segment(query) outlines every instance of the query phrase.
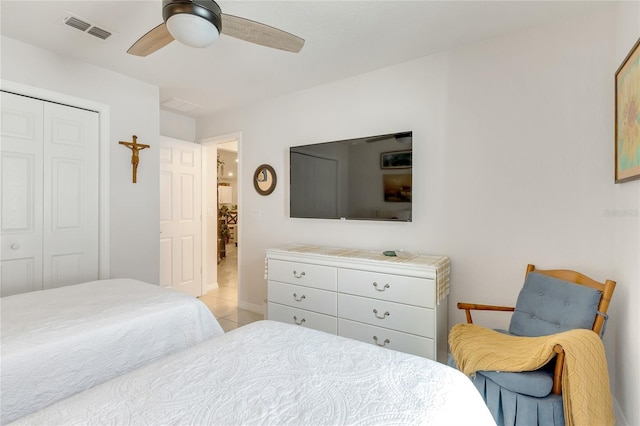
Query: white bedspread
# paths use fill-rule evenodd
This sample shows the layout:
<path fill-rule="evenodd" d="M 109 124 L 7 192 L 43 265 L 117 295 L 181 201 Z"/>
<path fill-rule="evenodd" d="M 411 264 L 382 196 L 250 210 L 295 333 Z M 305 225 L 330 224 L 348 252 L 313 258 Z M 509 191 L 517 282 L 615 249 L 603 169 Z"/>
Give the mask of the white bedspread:
<path fill-rule="evenodd" d="M 1 324 L 0 391 L 2 424 L 43 408 L 55 402 L 129 371 L 158 358 L 193 345 L 211 337 L 224 333 L 214 316 L 202 302 L 195 298 L 172 290 L 130 279 L 112 279 L 11 296 L 0 299 Z"/>
<path fill-rule="evenodd" d="M 64 424 L 83 425 L 109 424 L 126 425 L 327 425 L 362 424 L 495 425 L 490 413 L 470 380 L 458 371 L 437 362 L 305 328 L 271 321 L 260 321 L 240 328 L 175 354 L 77 395 L 18 421 L 22 425 Z"/>

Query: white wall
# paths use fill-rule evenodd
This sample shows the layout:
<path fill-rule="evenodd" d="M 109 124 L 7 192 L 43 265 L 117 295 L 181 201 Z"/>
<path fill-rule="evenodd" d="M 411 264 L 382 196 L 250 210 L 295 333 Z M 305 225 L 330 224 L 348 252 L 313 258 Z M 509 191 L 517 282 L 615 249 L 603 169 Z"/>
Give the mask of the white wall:
<path fill-rule="evenodd" d="M 266 296 L 266 283 L 263 276 L 265 248 L 284 243 L 309 243 L 380 250 L 401 248 L 427 253 L 448 255 L 452 262 L 451 296 L 449 300 L 449 325 L 464 321 L 464 315 L 455 308 L 456 301 L 513 305 L 521 287 L 527 262 L 542 268 L 573 268 L 600 280 L 618 279 L 614 246 L 615 222 L 605 215 L 605 210 L 628 202 L 625 194 L 616 195 L 613 183 L 613 75 L 621 55 L 616 55 L 616 11 L 612 9 L 601 14 L 548 25 L 369 73 L 198 121 L 198 138 L 242 131 L 243 137 L 243 226 L 240 305 L 258 307 Z M 413 129 L 414 180 L 413 185 L 413 223 L 383 223 L 293 219 L 288 218 L 288 150 L 289 146 L 393 132 Z M 617 337 L 637 332 L 637 311 L 629 300 L 616 294 L 612 317 L 633 308 L 636 321 L 612 320 L 605 339 L 609 360 L 624 361 L 624 373 L 612 375 L 613 390 L 630 422 L 640 423 L 631 402 L 640 398 L 632 383 L 638 383 L 637 336 L 628 344 Z M 254 191 L 251 180 L 254 169 L 263 162 L 273 165 L 278 175 L 278 186 L 272 195 L 263 198 Z M 637 283 L 637 224 L 629 226 L 633 234 L 626 243 L 635 259 L 627 259 L 624 267 Z M 487 326 L 506 326 L 509 315 L 487 314 L 476 319 Z M 617 382 L 622 374 L 629 374 L 622 388 Z M 631 198 L 630 205 L 638 205 L 637 199 Z"/>
<path fill-rule="evenodd" d="M 160 110 L 160 134 L 169 137 L 189 142 L 195 142 L 196 132 L 196 119 L 192 117 L 186 116 L 168 111 L 164 110 Z"/>
<path fill-rule="evenodd" d="M 157 87 L 20 42 L 3 36 L 1 40 L 1 79 L 108 105 L 110 110 L 110 213 L 110 273 L 112 277 L 130 277 L 154 283 L 158 283 L 159 265 L 158 237 L 159 233 L 159 152 L 157 147 L 159 134 L 159 96 Z M 130 141 L 133 134 L 138 136 L 138 143 L 150 144 L 151 148 L 141 151 L 136 185 L 131 183 L 131 151 L 117 142 Z"/>
<path fill-rule="evenodd" d="M 617 346 L 623 349 L 616 352 L 613 362 L 617 367 L 614 373 L 614 391 L 619 405 L 626 418 L 626 423 L 632 425 L 640 425 L 640 392 L 637 387 L 640 382 L 640 370 L 638 366 L 637 353 L 640 346 L 640 330 L 637 326 L 640 322 L 640 311 L 637 306 L 640 299 L 640 180 L 615 185 L 615 207 L 611 208 L 610 221 L 614 222 L 615 230 L 615 246 L 614 244 L 616 291 L 611 304 L 612 322 L 616 325 L 614 333 Z M 640 2 L 624 2 L 619 5 L 616 22 L 617 36 L 615 54 L 615 65 L 612 71 L 612 75 L 624 59 L 640 36 Z"/>

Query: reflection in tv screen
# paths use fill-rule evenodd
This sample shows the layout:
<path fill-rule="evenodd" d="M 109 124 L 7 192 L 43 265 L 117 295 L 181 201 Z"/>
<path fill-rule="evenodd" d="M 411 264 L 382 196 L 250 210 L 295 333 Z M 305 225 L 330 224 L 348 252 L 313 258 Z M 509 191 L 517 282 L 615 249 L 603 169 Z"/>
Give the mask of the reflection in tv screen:
<path fill-rule="evenodd" d="M 397 133 L 293 147 L 290 148 L 290 217 L 301 218 L 401 221 L 412 221 L 412 131 L 406 131 Z"/>

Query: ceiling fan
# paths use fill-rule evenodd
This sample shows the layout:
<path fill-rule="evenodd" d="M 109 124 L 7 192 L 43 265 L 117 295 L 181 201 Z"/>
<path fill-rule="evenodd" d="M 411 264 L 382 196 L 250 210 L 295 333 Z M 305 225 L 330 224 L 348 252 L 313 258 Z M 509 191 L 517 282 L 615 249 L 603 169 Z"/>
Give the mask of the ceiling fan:
<path fill-rule="evenodd" d="M 264 46 L 296 53 L 300 51 L 305 43 L 304 39 L 270 26 L 247 19 L 222 13 L 220 8 L 214 0 L 163 0 L 162 13 L 164 22 L 152 29 L 135 42 L 126 52 L 138 56 L 146 56 L 160 49 L 175 40 L 192 47 L 205 47 L 211 44 L 222 34 Z"/>

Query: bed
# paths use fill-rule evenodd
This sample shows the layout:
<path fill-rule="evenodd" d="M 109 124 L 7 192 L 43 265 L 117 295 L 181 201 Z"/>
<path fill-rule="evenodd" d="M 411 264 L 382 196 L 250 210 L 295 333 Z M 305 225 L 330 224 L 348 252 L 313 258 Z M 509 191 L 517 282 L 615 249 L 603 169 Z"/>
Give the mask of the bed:
<path fill-rule="evenodd" d="M 88 390 L 17 421 L 17 425 L 67 424 L 170 425 L 242 425 L 265 424 L 321 425 L 366 424 L 495 425 L 492 416 L 471 381 L 459 371 L 434 361 L 302 327 L 270 321 L 258 321 L 174 354 Z"/>
<path fill-rule="evenodd" d="M 1 323 L 0 384 L 1 407 L 0 420 L 4 424 L 164 356 L 224 333 L 214 316 L 200 300 L 173 290 L 131 279 L 110 279 L 5 297 L 0 300 Z"/>

